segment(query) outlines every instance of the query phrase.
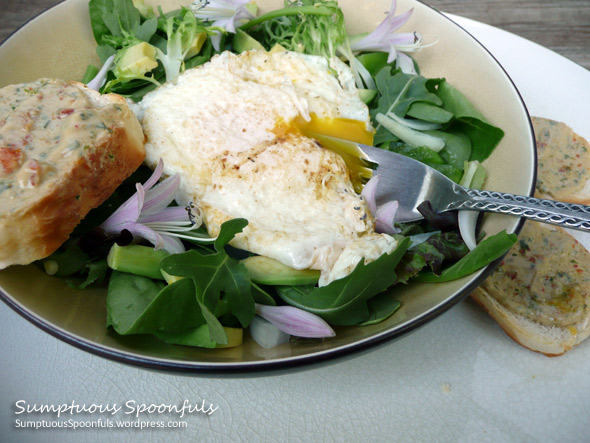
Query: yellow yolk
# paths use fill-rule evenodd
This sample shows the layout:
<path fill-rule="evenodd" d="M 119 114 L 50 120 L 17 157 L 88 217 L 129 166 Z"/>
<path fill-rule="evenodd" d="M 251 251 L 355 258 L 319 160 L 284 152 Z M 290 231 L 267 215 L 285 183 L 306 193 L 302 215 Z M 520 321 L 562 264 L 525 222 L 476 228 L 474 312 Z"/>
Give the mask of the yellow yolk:
<path fill-rule="evenodd" d="M 290 122 L 279 121 L 273 131 L 275 135 L 280 136 L 291 133 L 302 134 L 308 136 L 311 134 L 319 134 L 329 136 L 363 144 L 372 145 L 373 141 L 373 132 L 366 129 L 366 124 L 360 121 L 344 118 L 320 118 L 315 114 L 311 114 L 311 118 L 308 122 L 300 116 Z"/>
<path fill-rule="evenodd" d="M 325 147 L 339 154 L 345 160 L 355 191 L 360 192 L 363 183 L 372 176 L 372 172 L 361 159 L 363 155 L 361 151 L 352 152 L 350 146 L 327 140 L 321 136 L 327 136 L 362 144 L 372 145 L 374 133 L 366 129 L 366 123 L 357 120 L 342 118 L 322 118 L 312 113 L 308 122 L 300 116 L 289 122 L 279 121 L 272 132 L 278 137 L 290 134 L 300 134 L 319 141 Z"/>

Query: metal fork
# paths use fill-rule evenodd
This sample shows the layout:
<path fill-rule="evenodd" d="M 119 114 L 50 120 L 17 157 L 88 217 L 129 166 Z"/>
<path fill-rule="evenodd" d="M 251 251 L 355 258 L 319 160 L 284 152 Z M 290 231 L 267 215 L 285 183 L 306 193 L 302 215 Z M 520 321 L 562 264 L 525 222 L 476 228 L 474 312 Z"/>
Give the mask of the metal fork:
<path fill-rule="evenodd" d="M 365 161 L 372 163 L 371 167 L 380 178 L 376 196 L 377 204 L 396 199 L 400 204 L 396 215 L 396 222 L 407 222 L 419 220 L 423 218 L 417 208 L 420 203 L 429 200 L 435 210 L 441 212 L 460 209 L 500 213 L 520 217 L 582 231 L 590 232 L 590 206 L 581 205 L 492 191 L 470 189 L 460 186 L 436 170 L 420 162 L 406 156 L 370 146 L 354 143 L 366 156 Z"/>

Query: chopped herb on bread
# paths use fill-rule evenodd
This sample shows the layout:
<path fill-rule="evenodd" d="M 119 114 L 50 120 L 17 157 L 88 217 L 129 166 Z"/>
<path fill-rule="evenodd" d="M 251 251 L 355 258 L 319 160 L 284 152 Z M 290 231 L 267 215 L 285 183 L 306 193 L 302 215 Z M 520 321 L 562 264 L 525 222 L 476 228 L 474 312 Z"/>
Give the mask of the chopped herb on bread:
<path fill-rule="evenodd" d="M 143 134 L 139 123 L 123 98 L 113 94 L 102 95 L 80 83 L 46 79 L 6 87 L 0 89 L 0 269 L 16 264 L 27 264 L 49 255 L 65 242 L 77 224 L 91 209 L 101 204 L 142 162 L 145 156 Z"/>
<path fill-rule="evenodd" d="M 515 341 L 532 350 L 551 356 L 561 355 L 590 336 L 590 252 L 563 229 L 536 222 L 526 221 L 518 241 L 492 275 L 472 293 L 472 298 L 486 310 Z M 565 124 L 541 118 L 532 118 L 537 139 L 538 165 L 537 196 L 576 203 L 590 203 L 590 198 L 590 156 L 588 142 L 576 134 Z"/>

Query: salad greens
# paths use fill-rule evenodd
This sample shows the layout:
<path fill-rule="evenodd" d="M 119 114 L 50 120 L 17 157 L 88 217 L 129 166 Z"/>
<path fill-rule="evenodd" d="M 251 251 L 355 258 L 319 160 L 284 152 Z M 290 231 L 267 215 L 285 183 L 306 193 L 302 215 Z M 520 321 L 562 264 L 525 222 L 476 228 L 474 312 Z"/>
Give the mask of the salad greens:
<path fill-rule="evenodd" d="M 106 203 L 91 212 L 67 244 L 43 262 L 48 273 L 69 277 L 70 284 L 82 287 L 108 279 L 107 324 L 119 334 L 152 334 L 168 343 L 210 348 L 240 345 L 243 329 L 249 326 L 256 314 L 265 317 L 283 331 L 297 330 L 298 307 L 306 312 L 306 330 L 323 330 L 326 337 L 334 333 L 324 325 L 365 325 L 380 322 L 392 315 L 401 305 L 388 288 L 411 281 L 440 282 L 464 277 L 502 256 L 515 243 L 515 235 L 502 232 L 480 242 L 471 252 L 458 230 L 457 214 L 436 214 L 426 201 L 421 207 L 424 222 L 396 225 L 398 245 L 394 251 L 366 264 L 362 259 L 348 276 L 334 281 L 327 286 L 255 283 L 244 261 L 252 254 L 232 248 L 228 243 L 248 225 L 244 218 L 224 222 L 217 238 L 207 242 L 184 241 L 189 251 L 172 254 L 148 246 L 130 245 L 130 234 L 124 230 L 116 237 L 95 229 L 135 192 L 134 184 L 146 178 L 150 171 L 142 166 Z M 399 51 L 420 49 L 419 34 L 391 34 L 409 18 L 409 13 L 393 18 L 394 7 L 374 34 L 352 37 L 346 34 L 343 15 L 336 1 L 324 0 L 285 1 L 285 7 L 256 18 L 246 0 L 210 0 L 164 14 L 159 7 L 157 13 L 139 0 L 89 0 L 89 15 L 101 63 L 109 60 L 101 70 L 107 74 L 99 87 L 101 92 L 116 92 L 137 101 L 158 85 L 174 79 L 182 70 L 202 64 L 221 51 L 247 47 L 280 48 L 330 58 L 338 55 L 348 61 L 369 108 L 375 130 L 374 145 L 415 158 L 444 173 L 453 180 L 481 186 L 486 174 L 479 162 L 487 158 L 504 135 L 501 129 L 490 124 L 468 99 L 443 78 L 426 78 L 417 73 L 418 66 Z M 91 66 L 84 77 L 87 82 L 100 69 Z M 218 11 L 229 11 L 227 17 Z"/>

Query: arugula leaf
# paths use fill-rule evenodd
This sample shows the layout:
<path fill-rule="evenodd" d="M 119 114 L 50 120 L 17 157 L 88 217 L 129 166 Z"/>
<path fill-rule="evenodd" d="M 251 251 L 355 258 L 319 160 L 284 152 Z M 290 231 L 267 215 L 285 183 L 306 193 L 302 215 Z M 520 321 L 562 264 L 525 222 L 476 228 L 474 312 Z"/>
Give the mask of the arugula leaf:
<path fill-rule="evenodd" d="M 276 287 L 277 293 L 286 303 L 318 315 L 333 325 L 354 325 L 368 321 L 372 315 L 367 302 L 373 297 L 391 286 L 397 278 L 394 269 L 409 246 L 410 240 L 406 238 L 399 242 L 398 247 L 390 254 L 384 254 L 376 260 L 367 264 L 360 260 L 353 272 L 346 277 L 334 281 L 325 287 L 306 286 Z"/>
<path fill-rule="evenodd" d="M 458 183 L 461 179 L 463 175 L 463 164 L 461 164 L 461 169 L 452 164 L 447 164 L 441 155 L 440 155 L 429 148 L 420 146 L 418 147 L 412 146 L 404 142 L 399 141 L 397 142 L 391 142 L 388 147 L 384 146 L 383 148 L 412 158 L 421 162 L 439 171 L 452 180 Z"/>
<path fill-rule="evenodd" d="M 416 281 L 433 283 L 450 281 L 464 277 L 478 270 L 504 255 L 513 245 L 517 239 L 517 235 L 508 233 L 504 230 L 499 233 L 489 237 L 480 242 L 475 248 L 453 265 L 445 269 L 438 275 L 431 273 L 421 274 L 417 276 Z"/>
<path fill-rule="evenodd" d="M 163 270 L 171 275 L 191 278 L 194 282 L 196 289 L 196 297 L 200 304 L 210 312 L 214 313 L 224 293 L 230 306 L 230 312 L 236 317 L 244 327 L 248 326 L 255 312 L 254 302 L 251 292 L 251 283 L 245 266 L 235 259 L 229 256 L 224 249 L 225 245 L 248 224 L 245 219 L 235 219 L 224 223 L 214 244 L 215 252 L 211 254 L 203 254 L 196 250 L 190 250 L 184 253 L 170 256 L 162 260 L 161 265 Z M 210 317 L 204 309 L 203 314 L 208 321 L 215 318 L 212 313 Z M 211 323 L 210 326 L 216 327 L 219 325 Z M 214 332 L 212 328 L 211 333 L 213 339 Z"/>

